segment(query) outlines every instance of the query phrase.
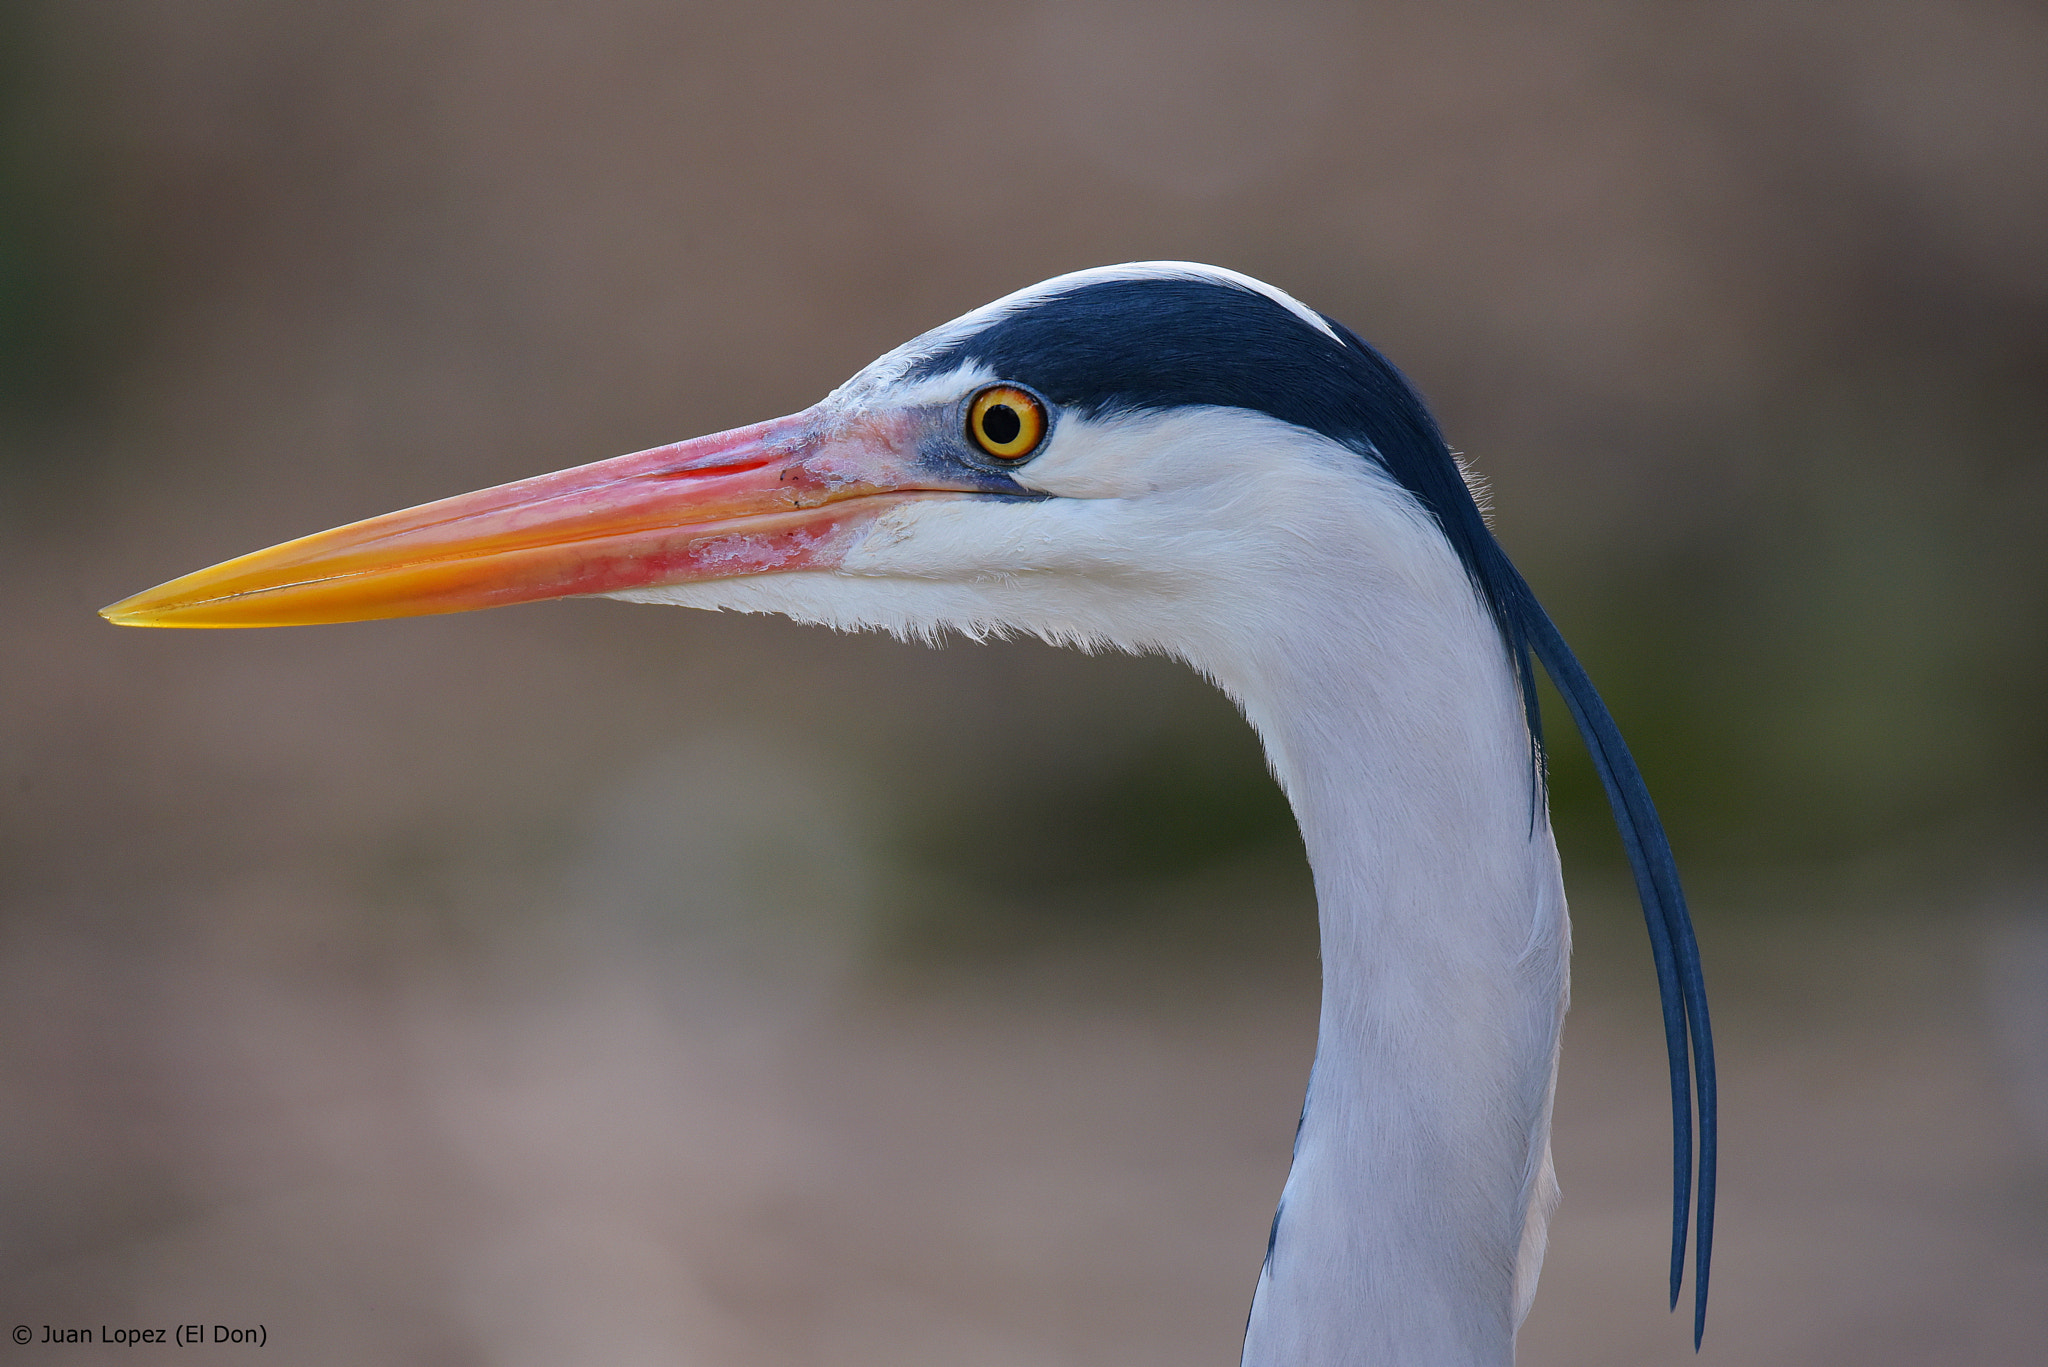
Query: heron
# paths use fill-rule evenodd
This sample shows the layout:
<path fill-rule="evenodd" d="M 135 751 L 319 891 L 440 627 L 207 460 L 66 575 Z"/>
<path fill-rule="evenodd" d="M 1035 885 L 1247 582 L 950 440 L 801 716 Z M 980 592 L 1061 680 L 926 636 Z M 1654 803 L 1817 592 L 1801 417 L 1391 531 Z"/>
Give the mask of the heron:
<path fill-rule="evenodd" d="M 1705 1323 L 1715 1204 L 1717 1083 L 1700 957 L 1668 840 L 1634 760 L 1587 674 L 1493 534 L 1465 469 L 1414 386 L 1358 334 L 1275 287 L 1221 267 L 1150 261 L 1082 270 L 1007 295 L 884 354 L 812 407 L 792 415 L 426 504 L 298 539 L 176 579 L 102 610 L 116 624 L 167 627 L 270 627 L 442 613 L 580 595 L 755 613 L 912 639 L 1029 634 L 1060 645 L 1174 656 L 1222 688 L 1256 731 L 1299 824 L 1317 893 L 1322 979 L 1316 1053 L 1243 1338 L 1244 1367 L 1507 1364 L 1535 1291 L 1558 1189 L 1549 1145 L 1571 938 L 1561 871 L 1549 821 L 1536 667 L 1552 678 L 1594 760 L 1632 866 L 1659 983 L 1674 1121 L 1670 1303 L 1675 1310 L 1691 1247 L 1695 1350 Z"/>

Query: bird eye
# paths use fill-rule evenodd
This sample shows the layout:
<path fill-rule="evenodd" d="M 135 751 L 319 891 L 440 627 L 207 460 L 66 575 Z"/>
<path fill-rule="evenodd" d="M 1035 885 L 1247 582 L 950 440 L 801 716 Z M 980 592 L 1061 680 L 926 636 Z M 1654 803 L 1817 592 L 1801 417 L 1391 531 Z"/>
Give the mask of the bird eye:
<path fill-rule="evenodd" d="M 1033 452 L 1043 440 L 1047 425 L 1045 412 L 1038 398 L 1016 386 L 998 385 L 979 391 L 970 403 L 967 418 L 968 433 L 979 448 L 988 455 L 1011 461 L 1019 460 Z"/>

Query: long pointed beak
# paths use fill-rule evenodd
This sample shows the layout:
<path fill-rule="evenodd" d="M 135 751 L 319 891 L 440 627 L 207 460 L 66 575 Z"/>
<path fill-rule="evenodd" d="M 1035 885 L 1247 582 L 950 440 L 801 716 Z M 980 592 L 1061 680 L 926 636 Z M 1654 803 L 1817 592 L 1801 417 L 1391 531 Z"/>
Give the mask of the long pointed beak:
<path fill-rule="evenodd" d="M 948 477 L 915 456 L 918 423 L 909 413 L 831 423 L 810 412 L 471 493 L 318 533 L 186 575 L 102 609 L 102 616 L 123 626 L 244 627 L 316 624 L 451 612 L 745 574 L 836 566 L 873 516 L 908 499 L 991 491 L 984 482 Z"/>

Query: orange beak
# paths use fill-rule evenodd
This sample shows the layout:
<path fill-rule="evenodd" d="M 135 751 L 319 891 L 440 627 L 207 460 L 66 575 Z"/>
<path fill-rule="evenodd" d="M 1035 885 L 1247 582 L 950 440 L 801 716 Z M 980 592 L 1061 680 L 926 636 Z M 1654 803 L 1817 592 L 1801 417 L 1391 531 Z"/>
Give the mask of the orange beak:
<path fill-rule="evenodd" d="M 833 420 L 813 411 L 431 503 L 291 541 L 184 576 L 102 609 L 103 616 L 120 625 L 165 627 L 247 627 L 315 624 L 441 613 L 759 573 L 836 567 L 876 515 L 907 500 L 978 493 L 1024 493 L 1002 476 L 918 452 L 930 415 L 913 412 Z"/>

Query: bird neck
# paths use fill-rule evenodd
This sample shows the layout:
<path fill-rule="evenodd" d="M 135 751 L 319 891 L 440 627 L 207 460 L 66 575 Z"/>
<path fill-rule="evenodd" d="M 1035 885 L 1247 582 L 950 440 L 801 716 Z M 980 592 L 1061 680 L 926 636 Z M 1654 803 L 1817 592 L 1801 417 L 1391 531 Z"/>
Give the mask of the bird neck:
<path fill-rule="evenodd" d="M 1269 629 L 1237 670 L 1212 670 L 1245 707 L 1293 804 L 1313 868 L 1319 905 L 1323 982 L 1317 1053 L 1288 1177 L 1247 1331 L 1246 1367 L 1317 1367 L 1321 1364 L 1507 1364 L 1533 1287 L 1554 1190 L 1547 1134 L 1567 976 L 1568 932 L 1556 854 L 1533 781 L 1521 702 L 1497 630 L 1447 549 L 1441 562 L 1347 587 L 1350 621 L 1323 619 L 1311 633 Z"/>

